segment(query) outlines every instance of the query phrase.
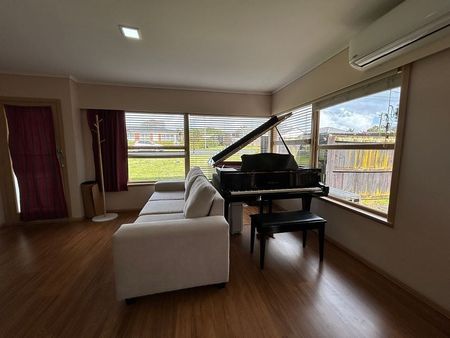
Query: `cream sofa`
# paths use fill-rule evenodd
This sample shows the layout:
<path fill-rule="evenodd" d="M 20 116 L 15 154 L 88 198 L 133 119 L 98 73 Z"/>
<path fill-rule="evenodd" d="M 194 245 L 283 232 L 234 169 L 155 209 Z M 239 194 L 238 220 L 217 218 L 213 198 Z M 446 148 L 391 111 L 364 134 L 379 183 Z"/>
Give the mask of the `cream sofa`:
<path fill-rule="evenodd" d="M 113 236 L 113 245 L 114 267 L 117 299 L 124 299 L 128 301 L 136 297 L 180 289 L 212 284 L 224 285 L 229 279 L 229 225 L 223 216 L 224 208 L 224 200 L 204 176 L 199 168 L 195 168 L 189 172 L 185 181 L 156 182 L 155 191 L 141 211 L 135 222 L 131 224 L 123 224 Z"/>

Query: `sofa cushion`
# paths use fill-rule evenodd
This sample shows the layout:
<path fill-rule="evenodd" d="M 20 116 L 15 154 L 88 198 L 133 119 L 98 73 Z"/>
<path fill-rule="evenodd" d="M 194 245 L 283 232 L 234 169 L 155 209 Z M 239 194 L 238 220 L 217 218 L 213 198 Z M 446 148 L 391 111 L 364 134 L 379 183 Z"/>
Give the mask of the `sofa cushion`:
<path fill-rule="evenodd" d="M 206 177 L 197 177 L 192 184 L 191 190 L 188 198 L 185 202 L 184 209 L 184 214 L 186 218 L 194 218 L 203 217 L 208 215 L 216 192 L 215 188 L 210 184 Z"/>
<path fill-rule="evenodd" d="M 204 176 L 204 175 L 202 171 L 199 167 L 192 167 L 186 176 L 185 185 L 184 199 L 187 200 L 189 196 L 192 185 L 197 178 L 198 177 Z"/>
<path fill-rule="evenodd" d="M 134 223 L 142 223 L 167 220 L 183 219 L 185 218 L 183 213 L 170 213 L 168 214 L 158 214 L 144 215 L 140 216 L 136 219 Z"/>
<path fill-rule="evenodd" d="M 146 204 L 141 211 L 139 215 L 154 214 L 182 213 L 183 211 L 185 200 L 149 200 Z"/>
<path fill-rule="evenodd" d="M 165 200 L 183 200 L 184 198 L 184 191 L 156 191 L 150 196 L 150 201 Z"/>
<path fill-rule="evenodd" d="M 224 200 L 220 194 L 219 192 L 216 192 L 213 199 L 210 210 L 208 215 L 211 216 L 224 216 Z"/>
<path fill-rule="evenodd" d="M 196 166 L 195 166 L 191 168 L 186 176 L 186 178 L 185 182 L 190 180 L 192 177 L 200 175 L 203 175 L 203 173 L 200 167 Z"/>
<path fill-rule="evenodd" d="M 156 191 L 160 192 L 165 191 L 184 191 L 185 187 L 185 180 L 172 180 L 168 181 L 157 181 L 154 186 L 155 190 Z"/>

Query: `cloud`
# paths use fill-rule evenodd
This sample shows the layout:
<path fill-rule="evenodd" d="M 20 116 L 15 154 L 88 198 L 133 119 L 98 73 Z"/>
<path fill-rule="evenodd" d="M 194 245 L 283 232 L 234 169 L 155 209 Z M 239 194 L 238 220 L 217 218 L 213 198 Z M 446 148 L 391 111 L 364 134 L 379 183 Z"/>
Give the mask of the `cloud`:
<path fill-rule="evenodd" d="M 340 111 L 322 110 L 320 120 L 320 127 L 331 127 L 344 130 L 353 130 L 359 132 L 365 131 L 374 125 L 376 125 L 376 120 L 378 119 L 379 113 L 373 113 L 369 114 L 365 113 L 354 112 L 347 110 Z"/>
<path fill-rule="evenodd" d="M 363 132 L 372 127 L 380 125 L 380 117 L 388 111 L 388 109 L 395 109 L 399 104 L 399 93 L 395 92 L 389 98 L 389 91 L 379 93 L 363 97 L 330 107 L 321 110 L 320 121 L 320 128 L 329 127 L 345 130 L 352 130 L 356 132 Z M 397 123 L 395 122 L 391 122 L 393 128 Z M 381 124 L 385 124 L 385 119 Z"/>

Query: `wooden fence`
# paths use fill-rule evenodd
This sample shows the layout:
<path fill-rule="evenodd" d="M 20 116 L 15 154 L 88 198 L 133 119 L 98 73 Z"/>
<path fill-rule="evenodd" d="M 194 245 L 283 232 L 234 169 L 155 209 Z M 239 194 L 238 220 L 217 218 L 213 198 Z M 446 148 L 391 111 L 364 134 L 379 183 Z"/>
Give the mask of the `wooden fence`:
<path fill-rule="evenodd" d="M 321 156 L 321 161 L 327 161 L 321 165 L 326 169 L 324 179 L 329 186 L 346 191 L 355 193 L 366 199 L 388 197 L 390 189 L 393 160 L 394 150 L 388 150 L 337 149 L 333 150 L 325 150 L 326 153 Z"/>

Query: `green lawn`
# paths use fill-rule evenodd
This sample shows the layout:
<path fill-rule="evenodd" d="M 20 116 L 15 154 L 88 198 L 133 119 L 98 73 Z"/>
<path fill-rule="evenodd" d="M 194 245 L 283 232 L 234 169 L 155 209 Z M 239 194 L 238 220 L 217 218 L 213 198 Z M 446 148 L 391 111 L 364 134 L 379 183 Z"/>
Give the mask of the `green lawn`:
<path fill-rule="evenodd" d="M 183 158 L 128 158 L 129 180 L 131 182 L 153 181 L 164 180 L 176 180 L 185 178 L 184 170 L 185 162 Z M 221 150 L 224 147 L 212 147 L 210 148 L 197 150 L 202 154 L 191 154 L 191 166 L 203 166 L 207 165 L 209 159 Z M 239 161 L 241 154 L 234 154 L 227 160 L 232 161 Z M 210 176 L 212 172 L 212 167 L 205 170 L 205 176 Z M 247 147 L 246 150 L 252 150 L 256 153 L 259 147 Z"/>
<path fill-rule="evenodd" d="M 378 198 L 374 197 L 371 197 L 367 198 L 362 198 L 360 202 L 360 204 L 375 210 L 381 211 L 387 213 L 389 204 L 389 198 L 383 197 Z"/>
<path fill-rule="evenodd" d="M 169 159 L 161 158 L 128 158 L 129 180 L 131 182 L 146 181 L 169 180 L 184 179 L 184 158 L 167 158 Z"/>

